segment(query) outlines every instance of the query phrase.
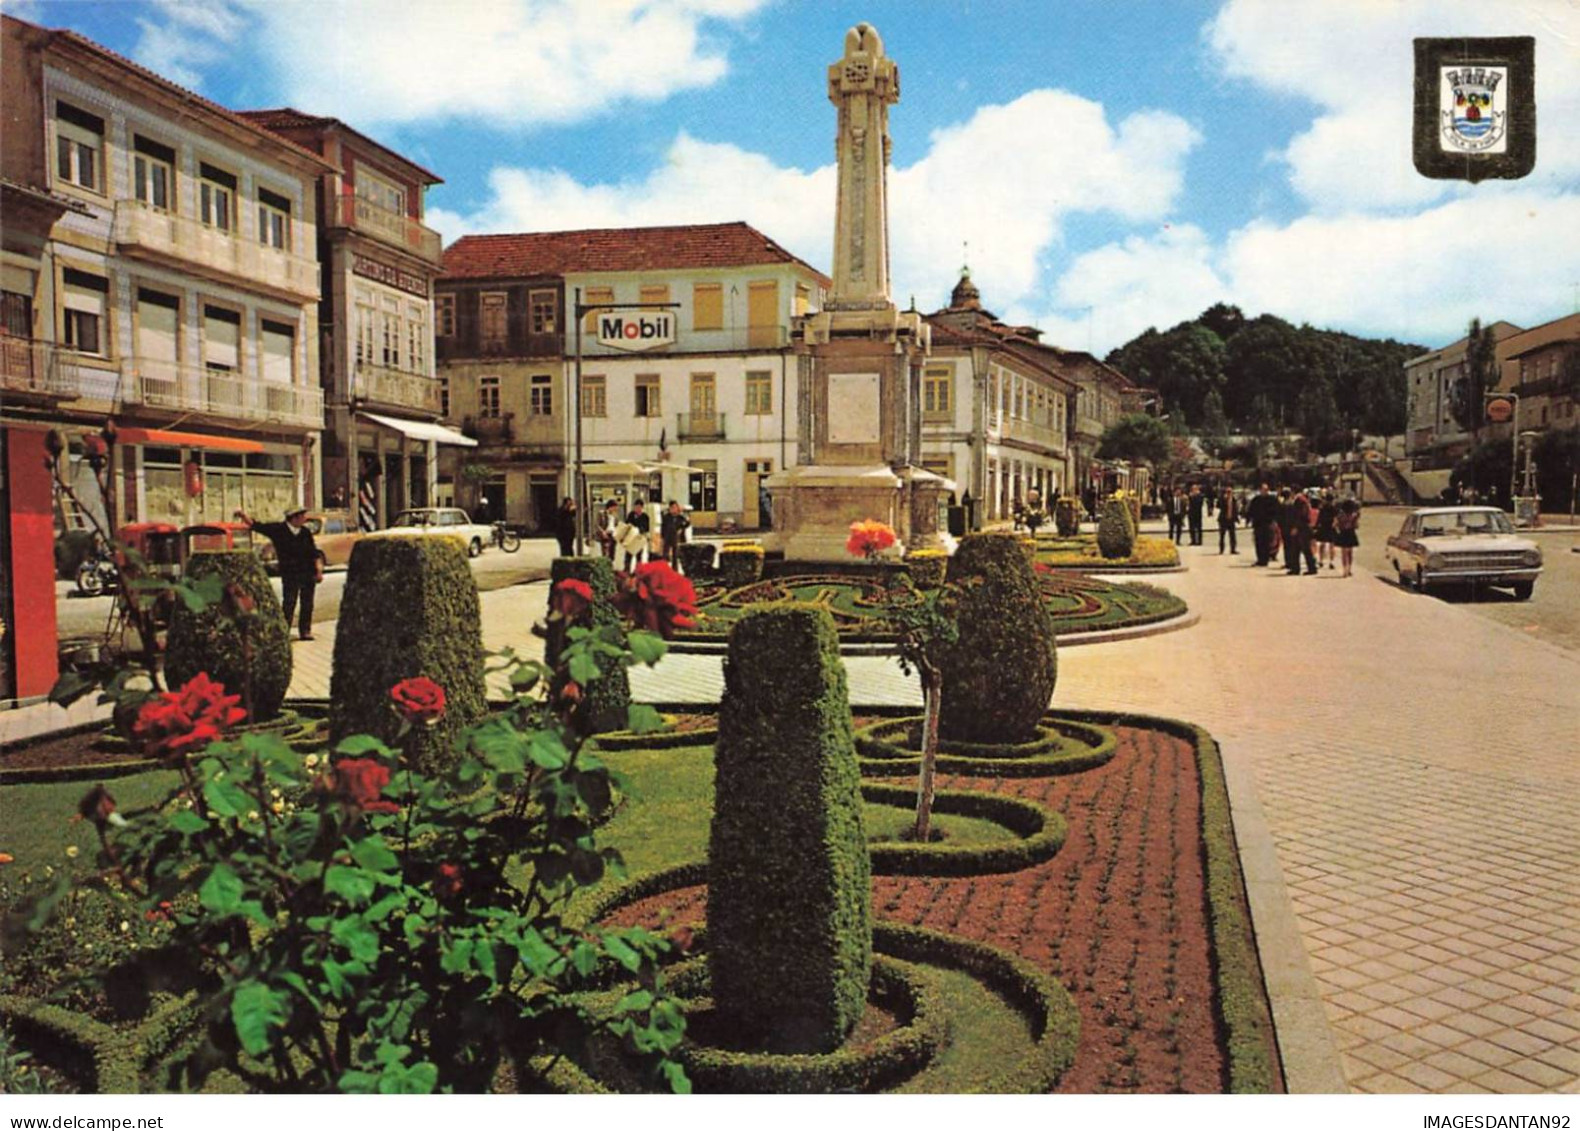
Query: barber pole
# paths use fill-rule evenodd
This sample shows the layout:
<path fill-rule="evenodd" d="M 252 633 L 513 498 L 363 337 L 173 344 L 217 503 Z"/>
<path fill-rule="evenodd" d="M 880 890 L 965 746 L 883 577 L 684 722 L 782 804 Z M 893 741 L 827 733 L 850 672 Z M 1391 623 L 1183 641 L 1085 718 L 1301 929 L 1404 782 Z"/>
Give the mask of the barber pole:
<path fill-rule="evenodd" d="M 376 503 L 375 488 L 371 482 L 364 480 L 359 487 L 358 498 L 358 523 L 359 529 L 365 532 L 377 531 Z"/>

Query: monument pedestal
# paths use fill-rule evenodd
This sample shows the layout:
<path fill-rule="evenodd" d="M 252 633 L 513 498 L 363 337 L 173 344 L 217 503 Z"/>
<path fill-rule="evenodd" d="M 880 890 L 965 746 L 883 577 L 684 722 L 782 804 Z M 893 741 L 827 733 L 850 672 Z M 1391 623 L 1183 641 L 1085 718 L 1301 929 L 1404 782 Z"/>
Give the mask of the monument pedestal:
<path fill-rule="evenodd" d="M 947 535 L 940 530 L 938 517 L 942 501 L 955 484 L 926 470 L 909 466 L 896 469 L 881 464 L 866 466 L 832 465 L 799 465 L 771 475 L 765 483 L 773 498 L 775 530 L 764 538 L 765 549 L 783 552 L 787 561 L 841 561 L 850 558 L 846 546 L 852 523 L 869 519 L 882 522 L 894 529 L 899 540 L 889 554 L 895 558 L 915 549 L 932 548 L 953 550 Z"/>

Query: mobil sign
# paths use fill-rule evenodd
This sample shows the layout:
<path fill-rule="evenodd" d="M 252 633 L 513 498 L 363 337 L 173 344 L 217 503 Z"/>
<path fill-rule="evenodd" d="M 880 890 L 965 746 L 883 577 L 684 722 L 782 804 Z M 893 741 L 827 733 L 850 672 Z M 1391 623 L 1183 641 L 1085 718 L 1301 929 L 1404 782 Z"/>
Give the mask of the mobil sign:
<path fill-rule="evenodd" d="M 675 341 L 675 315 L 670 310 L 600 311 L 597 316 L 597 343 L 603 346 L 628 351 L 642 351 L 670 345 Z"/>

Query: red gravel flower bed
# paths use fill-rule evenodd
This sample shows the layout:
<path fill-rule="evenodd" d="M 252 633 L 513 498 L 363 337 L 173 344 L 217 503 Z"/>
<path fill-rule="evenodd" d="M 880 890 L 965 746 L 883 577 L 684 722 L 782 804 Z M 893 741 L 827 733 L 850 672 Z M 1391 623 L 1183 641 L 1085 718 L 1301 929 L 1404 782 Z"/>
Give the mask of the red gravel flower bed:
<path fill-rule="evenodd" d="M 941 779 L 939 788 L 987 790 L 1027 798 L 1063 812 L 1070 831 L 1063 850 L 1044 864 L 1012 874 L 969 877 L 875 876 L 873 907 L 880 917 L 979 940 L 1027 958 L 1064 983 L 1081 1009 L 1078 1058 L 1059 1084 L 1060 1092 L 1221 1092 L 1227 1088 L 1229 1065 L 1219 1036 L 1204 874 L 1199 774 L 1193 749 L 1187 740 L 1153 729 L 1118 727 L 1119 747 L 1113 760 L 1092 771 L 1053 778 L 992 779 L 955 777 Z M 706 888 L 694 887 L 646 898 L 620 910 L 610 919 L 621 924 L 698 923 L 705 917 Z"/>

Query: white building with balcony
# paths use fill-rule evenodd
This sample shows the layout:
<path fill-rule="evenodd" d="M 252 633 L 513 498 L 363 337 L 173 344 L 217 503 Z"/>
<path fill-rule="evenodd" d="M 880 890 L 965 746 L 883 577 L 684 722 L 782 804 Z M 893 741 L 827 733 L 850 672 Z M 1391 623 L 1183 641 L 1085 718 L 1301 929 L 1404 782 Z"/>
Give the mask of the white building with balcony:
<path fill-rule="evenodd" d="M 439 423 L 446 410 L 435 373 L 433 284 L 441 263 L 440 235 L 423 224 L 426 190 L 441 178 L 337 119 L 286 108 L 242 112 L 243 117 L 321 156 L 334 170 L 324 172 L 316 184 L 320 223 L 315 269 L 321 269 L 324 323 L 328 327 L 321 363 L 322 389 L 328 405 L 323 456 L 324 495 L 328 506 L 358 506 L 364 526 L 384 527 L 402 508 L 436 503 L 440 445 L 470 446 L 474 441 Z"/>
<path fill-rule="evenodd" d="M 323 401 L 317 378 L 319 284 L 315 182 L 332 167 L 313 154 L 71 32 L 50 30 L 5 17 L 7 125 L 2 138 L 7 180 L 60 205 L 36 244 L 23 249 L 8 237 L 3 282 L 6 386 L 5 417 L 76 434 L 113 418 L 119 426 L 113 507 L 116 522 L 227 520 L 238 507 L 268 517 L 294 504 L 316 505 Z M 47 386 L 21 396 L 24 379 Z"/>
<path fill-rule="evenodd" d="M 581 454 L 588 473 L 587 514 L 609 498 L 680 499 L 698 529 L 765 527 L 760 480 L 795 461 L 798 366 L 790 342 L 791 320 L 820 306 L 829 279 L 744 222 L 671 227 L 464 237 L 448 248 L 439 287 L 441 375 L 448 380 L 452 413 L 483 445 L 466 456 L 495 516 L 528 527 L 545 527 L 559 498 L 571 494 L 579 417 Z M 599 343 L 599 310 L 618 315 L 663 312 L 672 316 L 673 338 L 637 351 Z M 600 474 L 603 467 L 642 465 L 634 480 Z M 574 310 L 581 303 L 579 406 L 575 405 L 578 347 Z"/>
<path fill-rule="evenodd" d="M 1067 493 L 1074 483 L 1074 460 L 1069 428 L 1080 386 L 1059 367 L 1061 351 L 1041 343 L 1039 330 L 1005 324 L 982 307 L 978 291 L 966 271 L 952 293 L 950 306 L 926 316 L 931 328 L 932 352 L 923 368 L 923 467 L 957 482 L 962 503 L 968 493 L 977 523 L 1009 518 L 1017 504 L 1037 490 L 1046 504 L 1056 492 Z"/>

